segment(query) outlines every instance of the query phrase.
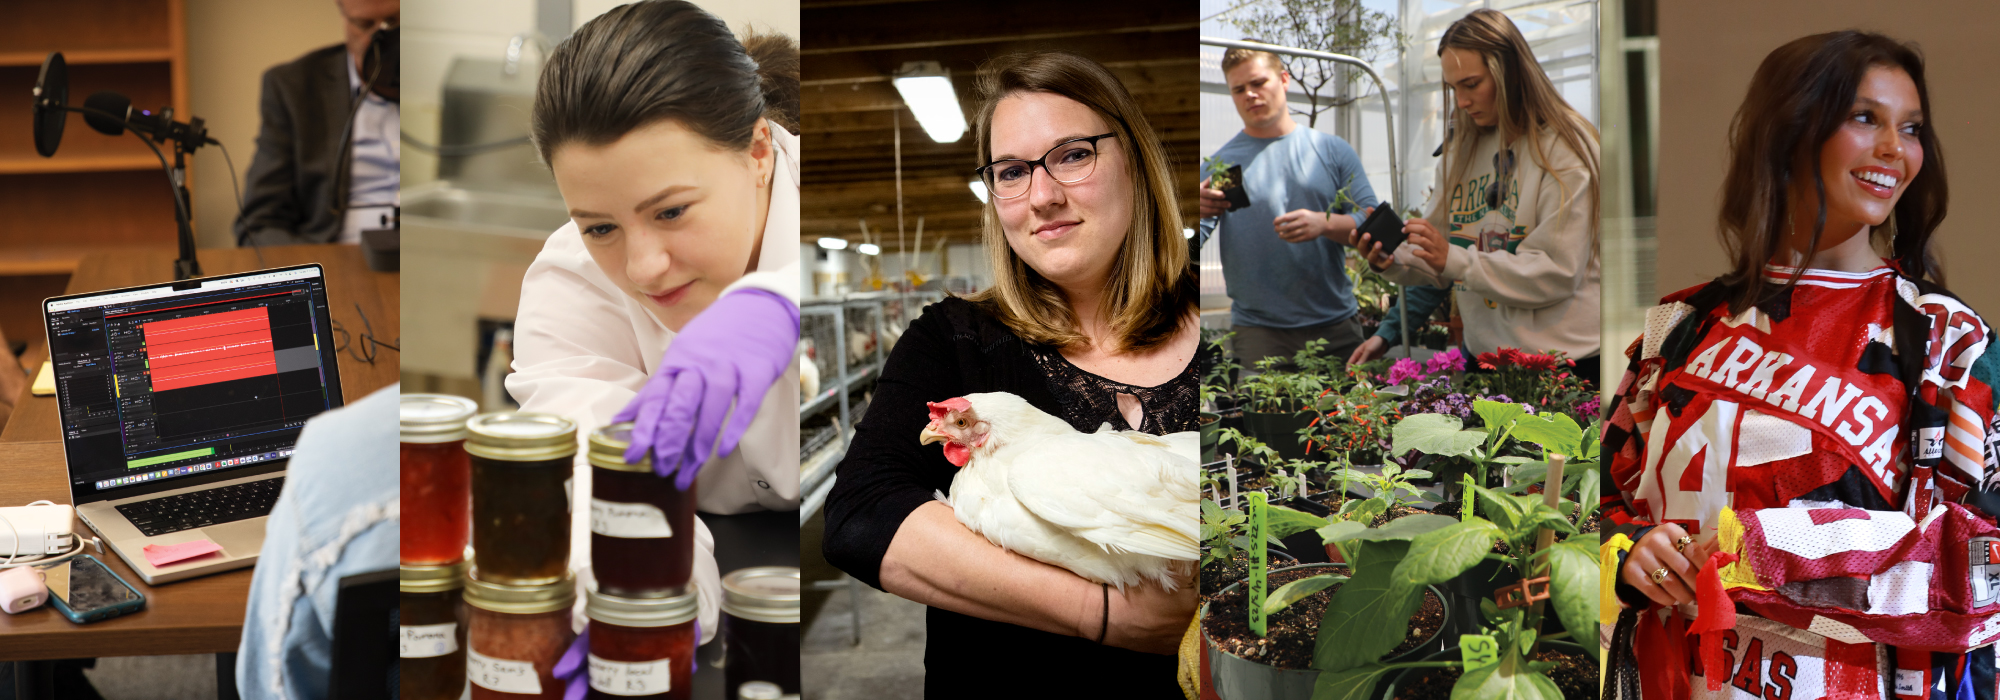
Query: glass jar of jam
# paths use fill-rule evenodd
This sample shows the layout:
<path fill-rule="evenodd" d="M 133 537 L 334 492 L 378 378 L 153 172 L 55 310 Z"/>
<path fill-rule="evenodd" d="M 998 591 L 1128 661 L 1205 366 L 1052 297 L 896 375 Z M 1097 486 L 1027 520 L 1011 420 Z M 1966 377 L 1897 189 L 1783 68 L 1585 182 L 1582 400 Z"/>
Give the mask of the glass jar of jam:
<path fill-rule="evenodd" d="M 586 615 L 589 619 L 589 699 L 603 699 L 635 697 L 686 700 L 692 697 L 691 677 L 696 640 L 694 624 L 697 613 L 695 595 L 690 591 L 673 597 L 623 598 L 586 590 Z"/>
<path fill-rule="evenodd" d="M 400 697 L 410 700 L 455 700 L 463 694 L 466 683 L 464 608 L 460 590 L 463 584 L 464 563 L 455 562 L 444 566 L 401 565 L 399 607 L 401 683 Z"/>
<path fill-rule="evenodd" d="M 505 412 L 480 415 L 468 421 L 465 448 L 470 458 L 472 477 L 472 537 L 477 567 L 483 581 L 518 586 L 550 583 L 567 578 L 570 541 L 570 495 L 573 457 L 577 451 L 574 423 L 558 416 L 523 412 Z"/>
<path fill-rule="evenodd" d="M 567 576 L 554 583 L 518 586 L 482 581 L 483 571 L 476 569 L 465 581 L 464 601 L 468 604 L 468 641 L 465 670 L 473 700 L 516 700 L 523 698 L 563 699 L 565 685 L 551 674 L 554 666 L 574 639 L 570 610 L 575 600 L 574 580 Z"/>
<path fill-rule="evenodd" d="M 401 527 L 401 560 L 404 564 L 434 566 L 461 560 L 468 540 L 470 498 L 469 491 L 470 467 L 464 447 L 466 421 L 476 413 L 476 404 L 469 399 L 441 394 L 405 394 L 400 397 L 400 445 L 402 514 Z"/>
<path fill-rule="evenodd" d="M 724 596 L 722 604 L 723 616 L 720 632 L 724 642 L 725 688 L 735 689 L 750 681 L 765 681 L 777 684 L 787 694 L 800 694 L 800 575 L 797 567 L 754 567 L 731 572 L 723 578 Z"/>
<path fill-rule="evenodd" d="M 608 595 L 631 598 L 667 597 L 679 594 L 689 581 L 693 563 L 695 490 L 679 491 L 672 480 L 655 475 L 650 457 L 630 466 L 623 459 L 630 441 L 631 423 L 620 423 L 597 430 L 590 435 L 588 459 L 593 468 L 591 510 L 591 563 L 599 589 Z"/>

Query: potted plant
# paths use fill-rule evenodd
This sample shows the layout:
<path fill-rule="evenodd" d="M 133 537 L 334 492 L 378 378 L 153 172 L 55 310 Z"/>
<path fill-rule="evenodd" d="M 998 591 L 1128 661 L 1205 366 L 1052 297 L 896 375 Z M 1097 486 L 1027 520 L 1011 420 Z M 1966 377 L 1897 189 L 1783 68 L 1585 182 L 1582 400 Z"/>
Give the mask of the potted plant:
<path fill-rule="evenodd" d="M 1449 613 L 1442 593 L 1427 585 L 1412 588 L 1408 601 L 1397 599 L 1394 610 L 1382 608 L 1381 592 L 1418 535 L 1453 524 L 1452 519 L 1424 514 L 1400 518 L 1377 529 L 1347 518 L 1332 522 L 1301 512 L 1265 505 L 1260 493 L 1248 497 L 1252 570 L 1246 578 L 1208 599 L 1201 614 L 1203 638 L 1214 683 L 1226 698 L 1315 698 L 1328 655 L 1348 646 L 1356 631 L 1353 610 L 1374 610 L 1365 624 L 1374 626 L 1368 639 L 1369 660 L 1397 660 L 1427 654 L 1449 626 Z M 1259 532 L 1279 536 L 1314 530 L 1343 549 L 1350 564 L 1311 565 L 1260 573 Z M 1357 505 L 1341 515 L 1373 518 Z"/>
<path fill-rule="evenodd" d="M 1240 166 L 1230 164 L 1218 158 L 1203 158 L 1203 176 L 1209 181 L 1210 188 L 1222 191 L 1229 204 L 1227 211 L 1235 211 L 1249 206 L 1248 197 L 1242 186 L 1242 174 Z"/>

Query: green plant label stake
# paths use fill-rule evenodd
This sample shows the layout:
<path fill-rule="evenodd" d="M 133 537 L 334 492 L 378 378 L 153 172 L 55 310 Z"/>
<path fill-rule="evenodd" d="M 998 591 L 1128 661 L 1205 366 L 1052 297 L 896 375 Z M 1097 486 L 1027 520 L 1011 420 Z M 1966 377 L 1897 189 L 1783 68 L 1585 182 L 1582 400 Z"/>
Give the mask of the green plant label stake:
<path fill-rule="evenodd" d="M 1485 635 L 1461 634 L 1461 659 L 1464 664 L 1463 672 L 1469 673 L 1476 669 L 1496 664 L 1498 660 L 1499 644 L 1493 636 Z"/>
<path fill-rule="evenodd" d="M 1267 575 L 1267 540 L 1266 495 L 1261 492 L 1253 491 L 1246 494 L 1248 501 L 1245 511 L 1248 517 L 1249 560 L 1248 569 L 1248 624 L 1253 633 L 1261 637 L 1267 634 L 1266 614 L 1264 610 L 1268 584 Z"/>

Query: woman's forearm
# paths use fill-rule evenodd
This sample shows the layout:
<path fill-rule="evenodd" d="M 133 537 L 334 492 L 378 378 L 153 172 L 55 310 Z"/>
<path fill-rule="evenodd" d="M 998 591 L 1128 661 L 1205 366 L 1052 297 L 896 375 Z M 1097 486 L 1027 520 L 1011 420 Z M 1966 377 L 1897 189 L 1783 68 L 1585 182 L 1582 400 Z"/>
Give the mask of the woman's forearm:
<path fill-rule="evenodd" d="M 1004 550 L 963 526 L 946 503 L 933 501 L 918 507 L 901 523 L 881 563 L 880 580 L 884 590 L 913 601 L 971 616 L 1064 635 L 1096 638 L 1101 626 L 1103 598 L 1098 586 L 1063 569 Z"/>

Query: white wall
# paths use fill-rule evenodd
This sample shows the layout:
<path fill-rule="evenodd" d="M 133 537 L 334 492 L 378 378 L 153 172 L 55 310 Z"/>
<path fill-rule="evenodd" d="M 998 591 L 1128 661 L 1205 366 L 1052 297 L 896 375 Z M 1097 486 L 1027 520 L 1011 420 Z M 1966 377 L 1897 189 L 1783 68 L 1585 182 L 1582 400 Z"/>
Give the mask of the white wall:
<path fill-rule="evenodd" d="M 255 154 L 255 139 L 261 124 L 259 109 L 262 74 L 273 66 L 289 62 L 310 51 L 343 41 L 342 19 L 333 0 L 187 0 L 186 9 L 190 111 L 205 120 L 209 136 L 226 145 L 240 183 Z M 225 158 L 220 148 L 209 147 L 196 151 L 190 166 L 194 218 L 198 247 L 234 247 L 233 226 L 238 211 Z"/>

